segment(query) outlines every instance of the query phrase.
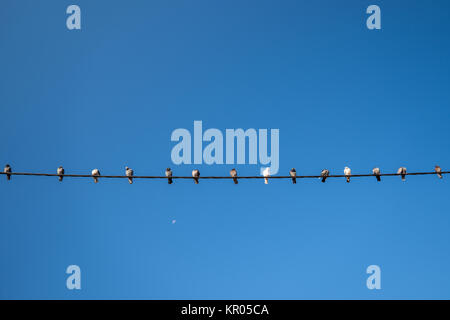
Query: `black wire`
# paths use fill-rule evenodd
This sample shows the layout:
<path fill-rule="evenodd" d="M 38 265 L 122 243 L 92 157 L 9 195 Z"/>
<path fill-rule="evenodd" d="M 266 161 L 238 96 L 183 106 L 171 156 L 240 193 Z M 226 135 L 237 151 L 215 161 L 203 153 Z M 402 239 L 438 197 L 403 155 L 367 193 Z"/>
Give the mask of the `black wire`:
<path fill-rule="evenodd" d="M 14 172 L 8 173 L 0 172 L 0 174 L 7 175 L 37 176 L 60 177 L 90 178 L 96 177 L 99 178 L 129 178 L 131 177 L 125 175 L 121 176 L 113 175 L 102 175 L 98 176 L 78 174 L 62 174 L 64 175 L 45 173 L 36 173 Z M 391 176 L 414 175 L 436 175 L 438 172 L 414 172 L 412 173 L 407 173 L 403 174 L 399 173 L 381 173 L 377 175 L 371 174 L 353 174 L 349 176 L 352 178 L 364 177 Z M 267 177 L 261 176 L 238 176 L 237 179 L 262 179 L 266 178 L 273 179 L 292 179 L 292 176 L 271 176 Z M 169 179 L 165 176 L 132 176 L 131 178 L 136 179 Z M 229 176 L 200 176 L 199 179 L 233 179 L 233 177 Z M 320 175 L 298 175 L 294 177 L 298 179 L 319 178 L 324 178 Z M 172 176 L 171 179 L 193 179 L 193 176 Z M 346 175 L 329 175 L 325 178 L 340 178 L 347 177 Z M 450 171 L 443 171 L 439 174 L 449 174 Z"/>

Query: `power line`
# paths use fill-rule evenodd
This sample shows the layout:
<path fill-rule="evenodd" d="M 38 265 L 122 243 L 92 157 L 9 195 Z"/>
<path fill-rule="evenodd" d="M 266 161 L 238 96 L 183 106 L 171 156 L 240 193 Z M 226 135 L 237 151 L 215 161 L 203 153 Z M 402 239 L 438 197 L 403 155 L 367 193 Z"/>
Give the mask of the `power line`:
<path fill-rule="evenodd" d="M 89 178 L 93 179 L 93 175 L 85 174 L 61 174 L 41 173 L 19 172 L 0 172 L 1 175 L 34 176 L 57 177 Z M 409 173 L 381 173 L 377 175 L 373 174 L 351 174 L 349 177 L 354 178 L 364 177 L 401 176 L 432 175 L 437 175 L 437 172 L 413 172 Z M 262 179 L 266 178 L 271 179 L 292 179 L 294 176 L 271 176 L 267 177 L 261 176 L 237 176 L 237 179 Z M 168 176 L 143 176 L 133 175 L 132 179 L 168 179 Z M 199 176 L 198 179 L 234 179 L 230 176 Z M 131 176 L 123 175 L 101 175 L 96 177 L 100 179 L 105 178 L 128 178 Z M 297 179 L 320 178 L 324 177 L 320 175 L 296 175 L 295 178 Z M 193 179 L 193 176 L 172 176 L 171 179 Z M 344 178 L 348 177 L 347 175 L 330 175 L 325 178 Z M 439 173 L 442 175 L 450 173 L 450 171 L 443 171 Z"/>

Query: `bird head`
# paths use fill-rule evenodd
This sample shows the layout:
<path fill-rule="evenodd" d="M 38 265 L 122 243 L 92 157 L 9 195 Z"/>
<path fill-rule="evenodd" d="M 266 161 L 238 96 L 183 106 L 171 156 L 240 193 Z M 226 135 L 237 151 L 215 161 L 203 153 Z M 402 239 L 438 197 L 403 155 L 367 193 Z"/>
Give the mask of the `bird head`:
<path fill-rule="evenodd" d="M 171 169 L 169 168 L 167 168 L 166 171 L 171 171 Z"/>

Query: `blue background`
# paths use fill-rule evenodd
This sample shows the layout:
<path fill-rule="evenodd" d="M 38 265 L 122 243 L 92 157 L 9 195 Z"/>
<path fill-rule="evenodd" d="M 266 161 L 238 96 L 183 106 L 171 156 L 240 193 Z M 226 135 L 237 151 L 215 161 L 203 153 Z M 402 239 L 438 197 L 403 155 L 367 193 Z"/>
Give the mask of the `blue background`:
<path fill-rule="evenodd" d="M 318 174 L 324 167 L 339 175 L 347 165 L 356 173 L 370 173 L 375 165 L 385 172 L 395 172 L 400 165 L 411 171 L 432 171 L 436 163 L 449 169 L 450 1 L 280 1 L 254 0 L 206 1 L 47 1 L 3 0 L 0 4 L 0 77 L 1 139 L 0 164 L 10 163 L 15 171 L 55 173 L 60 164 L 70 173 L 88 174 L 96 167 L 104 174 L 123 174 L 125 164 L 135 169 L 135 174 L 161 175 L 169 165 L 177 175 L 189 175 L 194 166 L 171 164 L 171 134 L 177 127 L 193 130 L 193 120 L 202 120 L 204 129 L 211 128 L 280 128 L 280 176 L 294 166 L 299 174 Z M 160 180 L 138 180 L 131 186 L 124 180 L 102 180 L 96 185 L 89 179 L 67 178 L 60 184 L 56 178 L 13 176 L 9 183 L 3 175 L 0 184 L 0 298 L 121 299 L 381 299 L 450 299 L 450 229 L 449 176 L 441 180 L 434 176 L 409 176 L 405 184 L 399 177 L 355 179 L 348 185 L 344 179 L 331 179 L 324 184 L 315 179 L 301 180 L 294 186 L 287 180 L 274 180 L 265 186 L 262 180 L 245 180 L 234 186 L 230 180 L 201 180 L 199 186 L 188 180 L 176 180 L 172 186 Z M 67 290 L 65 269 L 73 263 L 82 267 L 82 290 Z M 82 29 L 71 31 L 66 28 L 66 6 L 75 3 L 81 7 Z M 382 30 L 368 30 L 366 9 L 371 3 L 381 6 Z M 381 267 L 381 290 L 366 289 L 366 268 L 373 263 Z M 202 175 L 229 175 L 230 165 L 198 166 Z M 260 165 L 238 165 L 239 175 L 259 175 Z"/>

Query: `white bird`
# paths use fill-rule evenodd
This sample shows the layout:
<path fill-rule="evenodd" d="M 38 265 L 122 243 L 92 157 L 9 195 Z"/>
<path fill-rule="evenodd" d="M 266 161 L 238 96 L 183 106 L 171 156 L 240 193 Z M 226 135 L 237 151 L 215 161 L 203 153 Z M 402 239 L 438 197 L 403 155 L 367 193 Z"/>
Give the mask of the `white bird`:
<path fill-rule="evenodd" d="M 323 169 L 321 173 L 322 178 L 322 182 L 325 183 L 327 178 L 328 177 L 330 172 L 328 171 L 330 170 L 324 169 Z"/>
<path fill-rule="evenodd" d="M 4 173 L 11 173 L 12 171 L 11 166 L 8 164 L 6 164 L 4 168 Z M 11 175 L 9 174 L 5 175 L 7 176 L 7 180 L 10 180 L 11 179 Z"/>
<path fill-rule="evenodd" d="M 435 170 L 439 178 L 442 179 L 442 173 L 441 175 L 442 170 L 440 166 L 436 165 L 435 168 Z"/>
<path fill-rule="evenodd" d="M 172 176 L 172 172 L 170 168 L 167 168 L 165 172 L 165 176 L 168 177 L 168 184 L 172 184 L 173 181 Z"/>
<path fill-rule="evenodd" d="M 268 177 L 270 177 L 270 167 L 266 167 L 263 172 L 263 176 L 265 177 L 264 181 L 265 179 L 265 184 L 268 184 L 268 179 L 269 181 Z"/>
<path fill-rule="evenodd" d="M 126 176 L 130 177 L 128 178 L 129 184 L 132 184 L 133 183 L 133 179 L 132 178 L 134 174 L 134 171 L 130 168 L 126 166 L 125 168 L 126 172 Z"/>
<path fill-rule="evenodd" d="M 344 172 L 344 173 L 346 177 L 346 179 L 348 183 L 350 182 L 351 170 L 349 167 L 345 167 Z"/>
<path fill-rule="evenodd" d="M 292 179 L 293 184 L 296 184 L 296 172 L 295 168 L 292 168 L 289 173 L 291 174 L 289 175 L 293 178 Z"/>
<path fill-rule="evenodd" d="M 99 170 L 97 169 L 93 169 L 91 175 L 93 176 L 95 184 L 96 183 L 98 183 L 98 177 L 101 175 Z"/>
<path fill-rule="evenodd" d="M 195 169 L 192 171 L 192 175 L 194 179 L 195 184 L 198 184 L 199 182 L 200 173 L 199 170 Z"/>
<path fill-rule="evenodd" d="M 65 172 L 64 168 L 61 166 L 57 168 L 57 173 L 59 176 L 59 181 L 63 181 L 63 176 Z"/>
<path fill-rule="evenodd" d="M 230 174 L 235 184 L 238 184 L 237 174 L 237 170 L 233 168 L 233 169 L 230 170 Z"/>
<path fill-rule="evenodd" d="M 401 174 L 402 181 L 405 181 L 406 179 L 406 175 L 407 171 L 405 167 L 400 167 L 398 170 L 397 174 Z"/>
<path fill-rule="evenodd" d="M 373 173 L 376 177 L 377 181 L 381 181 L 381 175 L 380 177 L 381 172 L 379 168 L 377 167 L 373 169 Z"/>

